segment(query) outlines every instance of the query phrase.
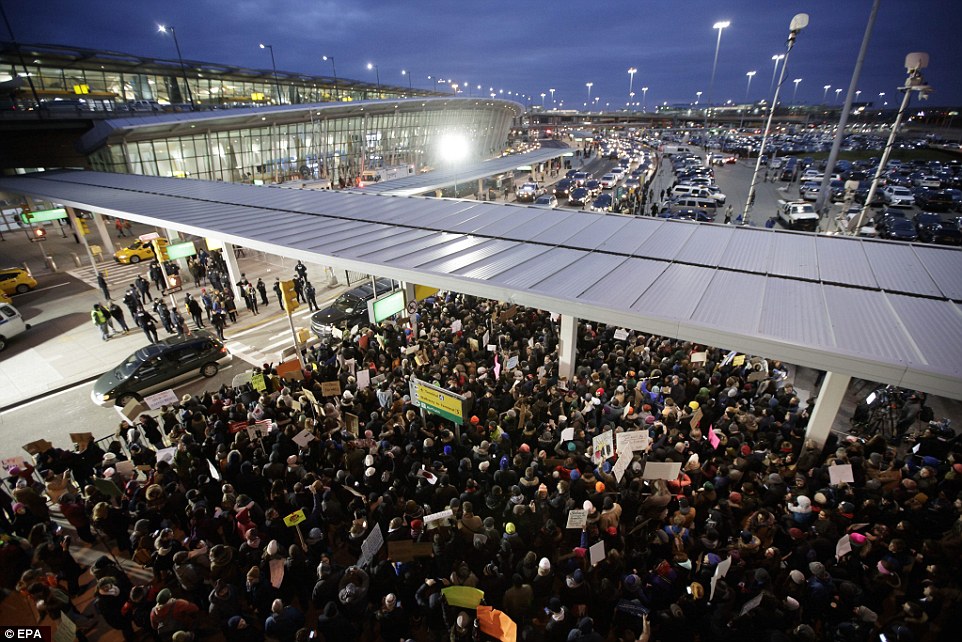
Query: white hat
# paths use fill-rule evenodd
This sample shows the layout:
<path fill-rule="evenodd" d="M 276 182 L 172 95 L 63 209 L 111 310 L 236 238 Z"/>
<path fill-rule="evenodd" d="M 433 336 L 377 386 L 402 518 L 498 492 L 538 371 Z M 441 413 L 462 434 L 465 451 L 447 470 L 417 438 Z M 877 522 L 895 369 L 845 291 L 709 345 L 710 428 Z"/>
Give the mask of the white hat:
<path fill-rule="evenodd" d="M 343 392 L 343 398 L 345 401 L 349 401 L 353 400 L 354 396 L 349 389 Z"/>
<path fill-rule="evenodd" d="M 384 606 L 387 611 L 392 611 L 396 607 L 397 601 L 396 595 L 390 592 L 384 599 Z"/>
<path fill-rule="evenodd" d="M 373 455 L 368 454 L 365 458 L 364 461 L 364 465 L 369 467 L 374 465 L 374 459 Z"/>

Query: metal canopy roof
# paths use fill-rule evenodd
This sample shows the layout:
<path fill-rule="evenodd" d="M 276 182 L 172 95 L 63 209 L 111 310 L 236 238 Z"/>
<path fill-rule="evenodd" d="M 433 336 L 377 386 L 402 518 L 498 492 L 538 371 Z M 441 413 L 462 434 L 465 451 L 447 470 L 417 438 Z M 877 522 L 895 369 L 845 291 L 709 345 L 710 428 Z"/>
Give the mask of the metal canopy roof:
<path fill-rule="evenodd" d="M 503 300 L 578 317 L 740 351 L 962 399 L 962 251 L 940 247 L 644 218 L 632 218 L 471 201 L 379 196 L 362 193 L 298 190 L 94 172 L 61 172 L 0 179 L 0 190 L 37 196 L 74 206 L 323 264 Z"/>
<path fill-rule="evenodd" d="M 500 157 L 454 168 L 437 169 L 426 173 L 412 175 L 352 190 L 385 195 L 408 196 L 423 194 L 457 183 L 463 184 L 530 165 L 541 163 L 566 155 L 573 155 L 574 151 L 566 145 L 560 144 L 556 146 L 546 146 L 534 151 Z"/>

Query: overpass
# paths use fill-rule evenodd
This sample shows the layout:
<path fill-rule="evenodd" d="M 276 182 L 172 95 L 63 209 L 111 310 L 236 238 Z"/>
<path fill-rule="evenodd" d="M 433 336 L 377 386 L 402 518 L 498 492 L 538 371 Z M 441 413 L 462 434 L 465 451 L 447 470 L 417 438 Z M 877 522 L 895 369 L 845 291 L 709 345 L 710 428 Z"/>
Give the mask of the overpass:
<path fill-rule="evenodd" d="M 223 241 L 289 257 L 548 310 L 561 314 L 561 376 L 573 374 L 579 318 L 772 358 L 827 371 L 808 430 L 811 438 L 823 442 L 852 376 L 962 399 L 962 250 L 885 241 L 537 208 L 484 202 L 276 188 L 190 180 L 78 171 L 42 173 L 0 180 L 0 190 L 47 199 L 69 206 Z"/>

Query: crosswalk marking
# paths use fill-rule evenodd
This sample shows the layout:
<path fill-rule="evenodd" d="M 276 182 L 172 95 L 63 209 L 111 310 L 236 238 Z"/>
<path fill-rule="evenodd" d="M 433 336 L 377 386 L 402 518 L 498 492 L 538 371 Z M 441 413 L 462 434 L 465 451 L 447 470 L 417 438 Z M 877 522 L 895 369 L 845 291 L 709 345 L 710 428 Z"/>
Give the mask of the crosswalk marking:
<path fill-rule="evenodd" d="M 86 264 L 82 267 L 65 270 L 67 273 L 95 289 L 99 289 L 97 282 L 97 271 L 104 271 L 109 290 L 119 289 L 119 293 L 133 283 L 138 275 L 143 275 L 147 279 L 148 264 L 130 264 L 104 263 L 99 265 L 96 271 L 92 266 Z"/>

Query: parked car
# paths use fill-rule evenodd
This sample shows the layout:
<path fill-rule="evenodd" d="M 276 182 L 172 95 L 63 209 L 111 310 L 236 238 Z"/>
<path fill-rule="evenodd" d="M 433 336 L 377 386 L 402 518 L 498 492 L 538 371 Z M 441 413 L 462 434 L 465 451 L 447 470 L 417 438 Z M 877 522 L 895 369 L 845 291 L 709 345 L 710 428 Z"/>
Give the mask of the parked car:
<path fill-rule="evenodd" d="M 331 305 L 314 313 L 311 317 L 311 328 L 320 338 L 331 336 L 333 327 L 348 329 L 368 321 L 367 302 L 374 298 L 374 290 L 369 280 L 361 285 L 341 294 Z M 391 279 L 376 279 L 376 289 L 379 294 L 386 293 L 392 289 Z"/>
<path fill-rule="evenodd" d="M 114 405 L 125 406 L 132 400 L 142 400 L 144 396 L 172 387 L 178 383 L 198 376 L 211 377 L 217 374 L 220 365 L 229 362 L 232 356 L 222 342 L 204 331 L 198 331 L 191 335 L 171 337 L 139 349 L 124 360 L 121 364 L 105 373 L 94 383 L 90 396 L 94 403 L 106 407 Z"/>
<path fill-rule="evenodd" d="M 878 233 L 880 238 L 913 242 L 919 239 L 916 230 L 912 222 L 905 218 L 886 216 L 877 224 Z"/>
<path fill-rule="evenodd" d="M 921 209 L 928 212 L 949 212 L 954 206 L 954 202 L 951 195 L 944 190 L 921 187 L 915 190 L 915 204 Z"/>
<path fill-rule="evenodd" d="M 26 324 L 18 310 L 7 302 L 0 302 L 0 352 L 5 348 L 9 340 L 30 328 L 30 324 Z"/>
<path fill-rule="evenodd" d="M 0 291 L 7 295 L 20 294 L 24 293 L 35 288 L 38 284 L 36 280 L 26 269 L 19 267 L 12 267 L 10 268 L 0 269 Z"/>
<path fill-rule="evenodd" d="M 887 185 L 882 191 L 882 197 L 884 202 L 889 205 L 895 207 L 912 207 L 915 203 L 914 194 L 906 187 L 895 185 Z"/>

